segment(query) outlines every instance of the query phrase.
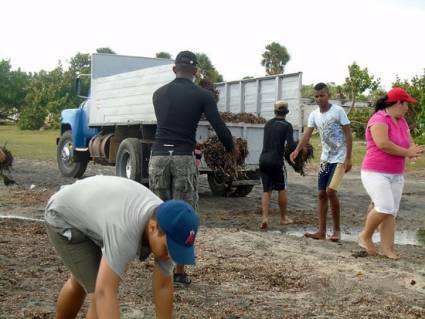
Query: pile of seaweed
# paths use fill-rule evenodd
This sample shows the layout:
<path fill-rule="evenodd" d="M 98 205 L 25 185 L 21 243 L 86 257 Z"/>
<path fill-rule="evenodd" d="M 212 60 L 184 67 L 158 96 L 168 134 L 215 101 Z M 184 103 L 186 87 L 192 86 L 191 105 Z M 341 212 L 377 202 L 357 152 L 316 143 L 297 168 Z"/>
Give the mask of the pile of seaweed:
<path fill-rule="evenodd" d="M 220 141 L 217 136 L 211 136 L 204 142 L 200 146 L 201 151 L 206 163 L 208 167 L 214 171 L 222 172 L 225 176 L 236 177 L 244 176 L 245 160 L 248 155 L 248 150 L 247 141 L 244 139 L 239 137 L 233 139 L 235 147 L 240 151 L 237 158 L 232 154 L 227 152 L 223 145 Z"/>

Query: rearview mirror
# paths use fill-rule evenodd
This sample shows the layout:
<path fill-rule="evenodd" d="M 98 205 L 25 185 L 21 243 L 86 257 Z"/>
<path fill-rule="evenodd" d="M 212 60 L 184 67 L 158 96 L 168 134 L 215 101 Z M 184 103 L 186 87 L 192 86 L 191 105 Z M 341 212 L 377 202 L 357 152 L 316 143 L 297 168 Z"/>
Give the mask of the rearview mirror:
<path fill-rule="evenodd" d="M 91 75 L 89 74 L 77 74 L 77 77 L 75 81 L 75 93 L 78 97 L 86 99 L 88 98 L 90 90 L 90 81 Z M 82 79 L 82 77 L 86 77 L 88 79 Z"/>

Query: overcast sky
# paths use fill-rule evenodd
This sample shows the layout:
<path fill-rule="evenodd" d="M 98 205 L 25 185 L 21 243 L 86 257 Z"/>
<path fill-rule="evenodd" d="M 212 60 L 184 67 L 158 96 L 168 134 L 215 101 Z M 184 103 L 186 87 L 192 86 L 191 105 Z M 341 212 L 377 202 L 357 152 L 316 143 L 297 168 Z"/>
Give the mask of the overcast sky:
<path fill-rule="evenodd" d="M 100 47 L 109 47 L 119 54 L 151 57 L 160 51 L 167 51 L 174 56 L 180 51 L 185 49 L 206 53 L 225 80 L 236 80 L 246 76 L 264 76 L 264 68 L 259 64 L 266 45 L 274 41 L 286 46 L 291 56 L 284 72 L 289 73 L 303 71 L 303 84 L 315 83 L 320 81 L 342 83 L 347 75 L 347 66 L 355 61 L 362 67 L 367 67 L 372 75 L 380 78 L 387 89 L 397 76 L 410 79 L 414 75 L 422 74 L 425 67 L 425 0 L 341 0 L 337 1 L 327 0 L 316 1 L 298 0 L 225 1 L 221 0 L 210 1 L 194 0 L 179 1 L 105 0 L 40 0 L 36 1 L 2 0 L 1 5 L 0 34 L 0 59 L 9 59 L 14 69 L 19 67 L 25 71 L 52 70 L 60 60 L 64 63 L 78 52 L 91 53 Z"/>

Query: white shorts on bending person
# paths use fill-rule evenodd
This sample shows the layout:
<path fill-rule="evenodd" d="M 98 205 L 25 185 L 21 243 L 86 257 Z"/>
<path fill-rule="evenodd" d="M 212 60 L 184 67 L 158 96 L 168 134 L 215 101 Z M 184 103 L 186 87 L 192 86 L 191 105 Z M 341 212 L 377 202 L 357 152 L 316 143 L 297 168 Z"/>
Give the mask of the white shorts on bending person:
<path fill-rule="evenodd" d="M 400 174 L 392 174 L 361 170 L 361 178 L 363 185 L 374 204 L 374 208 L 378 213 L 390 214 L 397 218 L 404 185 L 404 176 Z"/>

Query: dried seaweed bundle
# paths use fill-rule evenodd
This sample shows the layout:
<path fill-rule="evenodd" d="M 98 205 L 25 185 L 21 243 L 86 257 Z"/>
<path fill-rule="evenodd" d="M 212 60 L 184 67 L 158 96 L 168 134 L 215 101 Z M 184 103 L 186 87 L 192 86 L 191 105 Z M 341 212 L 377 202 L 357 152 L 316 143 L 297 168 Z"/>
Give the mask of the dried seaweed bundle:
<path fill-rule="evenodd" d="M 244 112 L 240 113 L 224 112 L 220 112 L 221 117 L 223 118 L 224 122 L 238 123 L 242 122 L 243 123 L 258 124 L 262 124 L 266 123 L 266 120 L 262 117 L 252 113 L 246 113 Z"/>
<path fill-rule="evenodd" d="M 12 153 L 5 147 L 7 146 L 0 146 L 0 171 L 3 170 L 8 169 L 12 166 L 13 162 L 13 158 Z"/>
<path fill-rule="evenodd" d="M 292 148 L 286 148 L 285 151 L 284 156 L 287 162 L 295 171 L 296 172 L 303 176 L 305 175 L 305 171 L 304 170 L 307 163 L 313 158 L 314 158 L 314 150 L 312 145 L 308 143 L 304 146 L 295 159 L 294 164 L 290 159 L 290 154 L 294 151 L 295 147 L 291 149 Z"/>
<path fill-rule="evenodd" d="M 262 117 L 252 113 L 247 113 L 243 112 L 241 113 L 223 112 L 219 112 L 224 122 L 233 123 L 240 123 L 259 124 L 263 124 L 267 121 Z M 200 79 L 199 86 L 211 92 L 217 104 L 219 98 L 219 92 L 211 81 L 207 79 Z M 204 113 L 201 118 L 202 120 L 206 120 Z"/>
<path fill-rule="evenodd" d="M 201 144 L 201 149 L 206 163 L 209 168 L 215 171 L 221 171 L 224 175 L 234 177 L 239 177 L 244 175 L 244 166 L 245 160 L 248 155 L 248 150 L 247 141 L 244 139 L 239 137 L 233 139 L 235 145 L 239 150 L 240 154 L 238 158 L 236 159 L 230 154 L 227 152 L 222 144 L 219 140 L 217 136 L 213 136 L 209 138 L 205 142 Z"/>
<path fill-rule="evenodd" d="M 252 113 L 247 113 L 243 112 L 241 113 L 223 112 L 219 112 L 221 117 L 225 123 L 239 123 L 258 124 L 262 124 L 266 123 L 266 119 L 262 117 Z M 202 114 L 201 120 L 206 120 L 206 118 L 204 114 Z"/>
<path fill-rule="evenodd" d="M 12 173 L 13 158 L 12 153 L 5 147 L 7 146 L 0 146 L 0 178 L 3 178 L 3 181 L 6 186 L 8 186 L 16 183 L 14 180 Z"/>

